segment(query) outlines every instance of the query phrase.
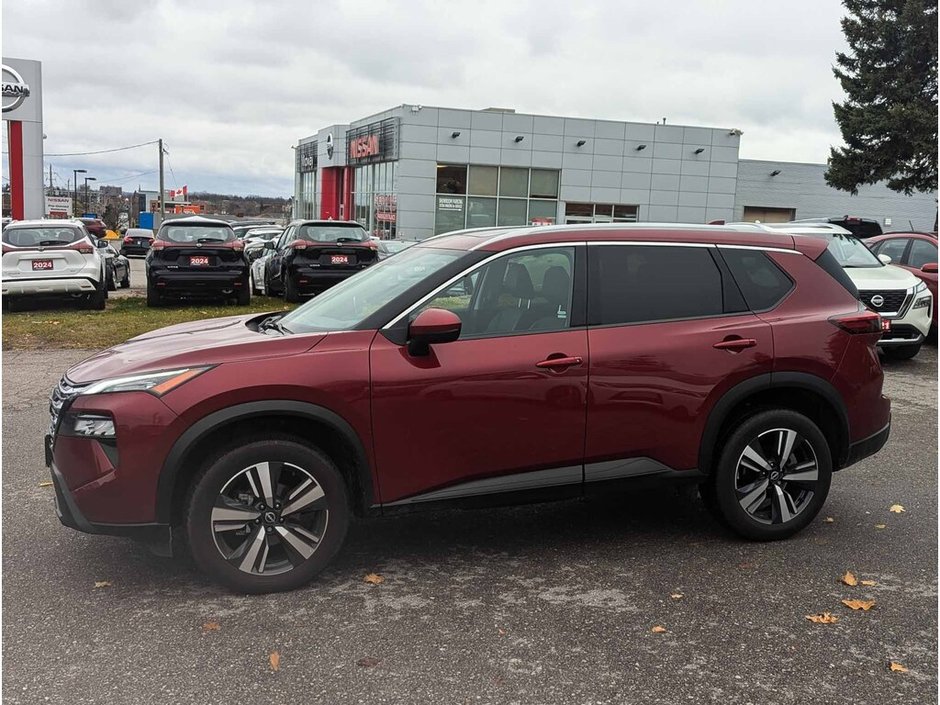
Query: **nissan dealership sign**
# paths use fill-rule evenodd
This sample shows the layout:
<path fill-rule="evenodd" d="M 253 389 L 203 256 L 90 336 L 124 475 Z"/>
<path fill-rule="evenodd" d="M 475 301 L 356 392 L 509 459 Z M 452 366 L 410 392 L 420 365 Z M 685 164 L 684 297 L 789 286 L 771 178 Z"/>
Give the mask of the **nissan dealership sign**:
<path fill-rule="evenodd" d="M 10 210 L 13 217 L 18 219 L 43 217 L 47 211 L 43 178 L 43 147 L 42 82 L 41 65 L 39 61 L 2 56 L 2 118 L 7 129 L 8 154 L 4 166 L 10 185 Z"/>
<path fill-rule="evenodd" d="M 30 94 L 30 90 L 29 86 L 20 74 L 13 68 L 3 63 L 2 68 L 2 112 L 5 113 L 12 111 L 21 106 L 25 100 Z"/>

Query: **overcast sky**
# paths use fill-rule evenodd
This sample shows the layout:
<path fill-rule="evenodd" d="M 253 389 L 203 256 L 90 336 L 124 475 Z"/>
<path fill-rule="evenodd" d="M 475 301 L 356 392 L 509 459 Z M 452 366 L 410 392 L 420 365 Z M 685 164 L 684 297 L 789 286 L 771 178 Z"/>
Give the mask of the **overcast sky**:
<path fill-rule="evenodd" d="M 830 104 L 842 96 L 831 70 L 835 51 L 845 47 L 838 20 L 844 11 L 836 0 L 793 0 L 783 3 L 748 0 L 586 0 L 555 2 L 548 0 L 449 1 L 311 0 L 244 1 L 4 0 L 2 14 L 3 55 L 42 61 L 46 154 L 100 150 L 164 138 L 169 153 L 166 185 L 240 194 L 291 195 L 293 188 L 293 143 L 329 124 L 345 123 L 403 103 L 467 108 L 508 107 L 527 113 L 654 122 L 666 116 L 668 123 L 742 128 L 741 157 L 824 162 L 830 145 L 840 143 Z M 103 183 L 156 189 L 156 171 L 156 146 L 103 155 L 47 158 L 63 186 L 74 168 L 86 168 Z"/>

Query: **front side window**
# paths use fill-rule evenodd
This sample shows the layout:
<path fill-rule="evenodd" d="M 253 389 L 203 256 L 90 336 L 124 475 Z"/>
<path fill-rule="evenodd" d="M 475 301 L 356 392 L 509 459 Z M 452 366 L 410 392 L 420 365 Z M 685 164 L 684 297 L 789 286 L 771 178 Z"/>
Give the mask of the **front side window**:
<path fill-rule="evenodd" d="M 872 247 L 872 251 L 878 255 L 885 255 L 891 258 L 892 262 L 896 264 L 900 263 L 904 252 L 909 242 L 909 238 L 894 238 L 876 244 Z"/>
<path fill-rule="evenodd" d="M 533 332 L 546 332 L 566 329 L 570 326 L 574 256 L 574 247 L 560 247 L 526 251 L 501 257 L 479 268 L 446 290 L 439 293 L 411 315 L 412 319 L 421 310 L 429 308 L 445 308 L 460 316 L 462 323 L 461 339 L 502 336 Z"/>
<path fill-rule="evenodd" d="M 628 245 L 589 245 L 589 325 L 615 325 L 722 315 L 724 311 L 721 273 L 707 247 Z"/>
<path fill-rule="evenodd" d="M 938 250 L 937 245 L 923 240 L 917 239 L 913 241 L 908 260 L 908 266 L 919 269 L 925 264 L 938 262 Z"/>

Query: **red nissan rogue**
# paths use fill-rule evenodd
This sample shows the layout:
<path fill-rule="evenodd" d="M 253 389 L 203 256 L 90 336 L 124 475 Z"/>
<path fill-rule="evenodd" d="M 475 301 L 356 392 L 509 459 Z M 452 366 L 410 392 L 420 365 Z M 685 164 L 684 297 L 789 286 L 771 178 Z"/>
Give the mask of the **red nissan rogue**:
<path fill-rule="evenodd" d="M 882 394 L 883 376 L 875 346 L 882 332 L 879 315 L 860 306 L 856 291 L 821 239 L 767 232 L 756 227 L 621 225 L 472 230 L 434 237 L 357 274 L 287 314 L 237 316 L 159 329 L 97 354 L 69 370 L 51 396 L 52 425 L 45 444 L 61 523 L 84 532 L 135 536 L 163 554 L 183 546 L 212 578 L 238 592 L 267 592 L 296 588 L 320 573 L 340 549 L 351 517 L 447 502 L 526 501 L 609 492 L 640 477 L 696 481 L 708 508 L 745 539 L 771 540 L 789 537 L 814 520 L 829 492 L 832 473 L 878 451 L 889 437 L 891 404 Z"/>

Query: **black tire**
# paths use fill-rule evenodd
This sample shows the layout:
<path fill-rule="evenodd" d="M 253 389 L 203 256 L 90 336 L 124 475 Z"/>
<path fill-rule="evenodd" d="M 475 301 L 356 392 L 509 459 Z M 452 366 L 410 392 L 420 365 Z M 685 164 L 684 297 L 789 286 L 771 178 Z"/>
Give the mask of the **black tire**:
<path fill-rule="evenodd" d="M 130 287 L 130 271 L 129 266 L 124 277 L 120 282 L 120 287 L 125 289 Z"/>
<path fill-rule="evenodd" d="M 239 306 L 247 306 L 250 304 L 251 296 L 251 292 L 250 287 L 243 285 L 241 288 L 237 289 L 236 296 L 236 304 Z"/>
<path fill-rule="evenodd" d="M 300 302 L 301 298 L 298 288 L 292 276 L 291 276 L 289 272 L 284 274 L 284 293 L 285 301 L 289 303 L 296 303 Z"/>
<path fill-rule="evenodd" d="M 161 294 L 155 287 L 148 283 L 147 290 L 147 307 L 162 307 L 163 301 Z"/>
<path fill-rule="evenodd" d="M 704 504 L 725 525 L 743 537 L 754 541 L 767 541 L 785 539 L 797 533 L 811 522 L 823 506 L 831 484 L 832 466 L 831 453 L 827 440 L 815 423 L 805 416 L 792 410 L 778 409 L 760 411 L 740 421 L 737 426 L 726 438 L 703 495 Z M 746 449 L 762 449 L 779 437 L 781 430 L 797 434 L 786 463 L 780 463 L 778 458 L 771 458 L 766 470 L 755 472 L 740 464 L 757 467 L 755 463 L 743 457 Z M 816 479 L 809 481 L 785 481 L 786 476 L 794 477 L 797 472 L 796 465 L 805 464 L 814 460 L 814 468 L 799 473 L 804 476 L 816 470 Z M 747 497 L 753 497 L 750 512 L 742 506 Z M 799 457 L 807 459 L 800 463 Z"/>
<path fill-rule="evenodd" d="M 109 269 L 106 276 L 106 287 L 108 291 L 116 291 L 117 287 L 115 283 L 114 274 L 114 269 Z"/>
<path fill-rule="evenodd" d="M 895 346 L 882 348 L 886 357 L 893 360 L 907 360 L 911 359 L 917 355 L 921 348 L 921 343 L 911 345 Z"/>
<path fill-rule="evenodd" d="M 104 310 L 105 308 L 107 296 L 107 286 L 105 281 L 99 281 L 99 282 L 94 293 L 88 294 L 83 306 L 84 308 L 92 310 Z"/>
<path fill-rule="evenodd" d="M 255 594 L 292 590 L 307 584 L 329 564 L 343 544 L 351 516 L 347 489 L 342 475 L 333 462 L 322 452 L 288 437 L 268 437 L 248 441 L 239 447 L 209 459 L 191 486 L 184 505 L 183 529 L 190 552 L 197 566 L 217 582 L 236 592 Z M 314 489 L 323 494 L 314 510 L 291 513 L 297 523 L 288 519 L 258 520 L 265 516 L 279 513 L 281 504 L 275 513 L 266 504 L 264 509 L 256 509 L 257 505 L 232 503 L 227 505 L 256 518 L 248 520 L 235 531 L 216 532 L 212 516 L 224 490 L 238 484 L 248 471 L 260 465 L 268 462 L 280 478 L 273 481 L 276 496 L 279 488 L 285 496 L 291 489 L 291 483 L 281 484 L 285 472 L 294 473 L 299 469 L 314 481 Z M 306 549 L 314 548 L 308 557 L 287 548 L 289 542 L 280 540 L 280 532 L 306 521 L 311 533 L 319 533 L 319 541 L 306 543 Z M 247 559 L 254 540 L 262 541 L 267 550 L 263 553 L 257 552 L 248 569 L 241 569 L 237 564 Z M 248 501 L 265 503 L 244 483 L 238 496 L 247 495 Z M 287 567 L 283 572 L 268 574 L 259 573 L 269 567 L 275 569 Z M 295 503 L 307 493 L 295 494 Z M 231 550 L 227 559 L 222 550 Z M 304 535 L 294 532 L 294 539 Z"/>
<path fill-rule="evenodd" d="M 252 295 L 257 296 L 263 295 L 260 289 L 258 286 L 255 278 L 253 272 L 250 272 L 249 275 L 250 283 L 250 287 Z"/>

